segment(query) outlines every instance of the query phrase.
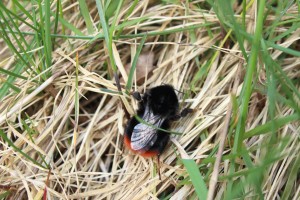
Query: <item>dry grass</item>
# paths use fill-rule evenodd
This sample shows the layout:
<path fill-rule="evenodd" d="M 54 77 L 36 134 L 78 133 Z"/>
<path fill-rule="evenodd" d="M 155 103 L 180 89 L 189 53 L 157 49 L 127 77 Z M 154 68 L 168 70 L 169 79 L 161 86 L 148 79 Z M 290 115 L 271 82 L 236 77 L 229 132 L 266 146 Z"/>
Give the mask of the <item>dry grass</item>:
<path fill-rule="evenodd" d="M 12 90 L 0 102 L 0 127 L 17 148 L 44 166 L 42 156 L 50 167 L 50 171 L 29 160 L 17 150 L 3 139 L 0 140 L 0 191 L 11 191 L 7 199 L 41 199 L 47 186 L 47 199 L 156 199 L 166 197 L 170 199 L 196 199 L 194 187 L 189 180 L 187 172 L 180 158 L 189 158 L 197 163 L 209 190 L 214 189 L 208 187 L 214 164 L 213 160 L 202 161 L 216 154 L 222 131 L 226 127 L 225 116 L 232 101 L 230 97 L 234 80 L 238 78 L 235 96 L 239 96 L 244 82 L 246 61 L 237 42 L 234 43 L 220 25 L 218 17 L 213 10 L 199 9 L 196 5 L 203 2 L 171 4 L 161 4 L 145 0 L 138 3 L 129 17 L 128 21 L 147 16 L 146 20 L 123 28 L 123 35 L 154 31 L 158 32 L 197 25 L 211 23 L 211 25 L 162 35 L 148 35 L 142 53 L 146 57 L 154 54 L 153 61 L 155 68 L 151 73 L 137 73 L 132 90 L 141 91 L 167 82 L 186 95 L 179 93 L 181 108 L 188 107 L 193 108 L 194 112 L 178 122 L 174 123 L 171 130 L 184 133 L 180 136 L 174 135 L 167 149 L 161 157 L 160 169 L 162 180 L 158 177 L 156 160 L 144 158 L 133 154 L 123 147 L 123 136 L 126 119 L 123 105 L 132 116 L 138 105 L 132 97 L 111 92 L 117 90 L 112 74 L 107 47 L 104 40 L 89 40 L 56 37 L 52 54 L 52 65 L 48 70 L 53 73 L 45 81 L 41 81 L 41 74 L 21 72 L 28 80 L 17 78 L 14 85 L 22 89 L 17 93 Z M 279 157 L 265 164 L 260 186 L 265 199 L 280 199 L 288 181 L 291 170 L 299 155 L 299 121 L 295 121 L 276 129 L 276 139 L 274 151 Z M 247 160 L 240 155 L 234 159 L 226 157 L 221 161 L 214 172 L 218 181 L 211 185 L 215 188 L 214 199 L 223 199 L 228 186 L 230 163 L 235 163 L 237 175 L 232 178 L 246 184 L 243 189 L 244 198 L 251 199 L 259 198 L 250 183 L 248 174 Z M 113 52 L 121 79 L 123 89 L 128 78 L 126 66 L 132 62 L 140 41 L 140 37 L 124 38 L 113 40 Z M 266 93 L 255 90 L 251 96 L 246 123 L 246 131 L 269 122 L 269 101 Z M 258 166 L 265 163 L 264 158 L 268 155 L 270 134 L 258 134 L 244 140 L 243 147 L 247 152 L 252 163 Z M 62 1 L 64 19 L 82 31 L 85 35 L 89 35 L 83 18 L 78 16 L 79 6 L 77 2 L 71 3 Z M 280 59 L 281 68 L 290 79 L 299 80 L 299 56 L 286 56 Z M 4 41 L 0 40 L 1 52 L 0 67 L 10 71 L 15 63 L 16 56 L 11 54 Z M 257 3 L 249 5 L 246 15 L 247 32 L 251 33 L 255 32 Z M 275 103 L 276 118 L 292 115 L 296 111 L 286 104 Z M 264 63 L 257 62 L 256 85 L 266 86 L 266 73 Z M 299 39 L 299 27 L 287 37 L 279 41 L 278 45 L 288 48 Z M 98 11 L 95 3 L 90 2 L 88 6 L 94 29 L 98 28 L 100 23 Z M 232 135 L 227 137 L 221 155 L 230 155 L 233 146 L 234 131 L 230 130 Z M 300 199 L 299 177 L 292 182 L 290 194 L 295 199 Z M 122 6 L 116 24 L 123 22 L 130 6 L 130 1 Z M 210 60 L 211 63 L 203 77 L 195 81 L 195 76 L 200 66 L 205 66 Z M 269 53 L 275 61 L 285 53 L 279 50 L 270 49 Z M 296 3 L 289 8 L 285 17 L 291 16 L 299 11 Z M 32 54 L 35 58 L 35 70 L 43 59 L 36 54 Z M 266 26 L 277 19 L 271 13 L 266 19 Z M 239 119 L 239 114 L 233 110 L 231 125 Z M 245 49 L 248 54 L 252 47 L 250 42 L 245 41 Z M 75 111 L 77 93 L 79 97 L 79 116 Z M 19 29 L 25 32 L 30 31 L 27 25 L 22 23 Z M 286 27 L 276 27 L 275 34 L 284 32 Z M 235 6 L 235 10 L 239 15 L 243 5 Z M 6 81 L 6 75 L 0 74 L 1 81 Z M 62 26 L 58 25 L 59 33 L 63 34 Z M 67 28 L 65 34 L 74 35 Z M 25 37 L 29 42 L 33 37 L 29 35 Z M 144 76 L 143 81 L 135 81 Z M 76 78 L 76 66 L 79 70 Z M 75 59 L 78 52 L 78 63 Z M 138 68 L 146 67 L 138 64 Z M 296 85 L 299 91 L 299 81 Z M 55 10 L 55 3 L 51 8 Z"/>

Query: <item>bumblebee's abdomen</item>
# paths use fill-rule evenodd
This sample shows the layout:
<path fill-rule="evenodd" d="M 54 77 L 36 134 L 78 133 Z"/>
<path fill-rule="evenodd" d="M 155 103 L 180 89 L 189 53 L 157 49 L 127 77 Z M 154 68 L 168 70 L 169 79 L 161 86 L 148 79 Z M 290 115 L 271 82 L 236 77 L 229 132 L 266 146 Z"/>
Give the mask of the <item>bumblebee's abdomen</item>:
<path fill-rule="evenodd" d="M 129 127 L 128 125 L 124 134 L 124 142 L 125 146 L 129 149 L 134 153 L 138 154 L 144 157 L 151 157 L 159 155 L 161 155 L 166 147 L 170 137 L 169 133 L 159 130 L 157 130 L 156 135 L 157 133 L 157 138 L 154 143 L 150 146 L 146 148 L 147 150 L 145 151 L 144 149 L 140 150 L 136 150 L 132 149 L 131 140 L 132 133 L 133 129 L 132 127 L 136 125 L 138 122 L 134 119 L 136 118 L 132 118 L 129 122 Z M 167 120 L 163 122 L 160 128 L 167 130 L 169 128 L 169 124 Z"/>
<path fill-rule="evenodd" d="M 125 132 L 124 137 L 124 142 L 125 146 L 129 149 L 134 153 L 136 153 L 144 157 L 151 157 L 159 155 L 161 153 L 157 150 L 159 149 L 154 149 L 143 152 L 144 151 L 137 151 L 132 149 L 131 146 L 131 141 L 127 134 Z"/>

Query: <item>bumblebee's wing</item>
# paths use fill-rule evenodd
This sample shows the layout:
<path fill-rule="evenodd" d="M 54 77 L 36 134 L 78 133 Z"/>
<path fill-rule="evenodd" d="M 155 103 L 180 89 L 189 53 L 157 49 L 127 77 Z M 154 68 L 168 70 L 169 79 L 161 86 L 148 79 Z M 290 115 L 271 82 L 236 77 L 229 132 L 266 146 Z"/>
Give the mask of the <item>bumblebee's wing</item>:
<path fill-rule="evenodd" d="M 150 127 L 145 124 L 141 124 L 141 123 L 137 125 L 134 128 L 131 138 L 131 147 L 132 149 L 138 151 L 142 151 L 140 150 L 146 151 L 153 145 L 157 138 L 156 131 L 154 128 Z"/>
<path fill-rule="evenodd" d="M 131 147 L 133 150 L 140 151 L 147 151 L 155 142 L 157 138 L 157 130 L 153 127 L 160 127 L 160 126 L 164 120 L 164 119 L 159 116 L 154 115 L 150 110 L 150 113 L 146 107 L 145 115 L 144 113 L 143 120 L 146 122 L 152 125 L 153 126 L 149 126 L 146 124 L 140 123 L 135 126 L 132 133 L 131 140 Z"/>

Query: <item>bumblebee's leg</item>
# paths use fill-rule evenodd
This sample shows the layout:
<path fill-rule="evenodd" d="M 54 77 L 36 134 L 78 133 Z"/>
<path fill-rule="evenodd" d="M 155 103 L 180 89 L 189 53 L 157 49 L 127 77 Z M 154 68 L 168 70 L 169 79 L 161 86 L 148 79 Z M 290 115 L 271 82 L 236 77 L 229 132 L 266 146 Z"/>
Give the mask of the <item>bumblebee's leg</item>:
<path fill-rule="evenodd" d="M 177 114 L 169 118 L 171 121 L 177 121 L 181 119 L 179 118 L 186 117 L 189 113 L 193 112 L 193 109 L 186 108 L 184 109 L 179 113 L 181 114 Z"/>
<path fill-rule="evenodd" d="M 185 108 L 181 111 L 180 116 L 181 117 L 186 117 L 188 114 L 193 112 L 193 109 L 187 108 Z"/>
<path fill-rule="evenodd" d="M 181 117 L 181 115 L 177 114 L 169 118 L 171 121 L 178 121 Z"/>
<path fill-rule="evenodd" d="M 137 91 L 136 91 L 132 93 L 132 96 L 138 101 L 142 101 L 142 99 L 141 94 Z"/>
<path fill-rule="evenodd" d="M 161 177 L 160 168 L 160 161 L 159 156 L 160 156 L 158 153 L 157 158 L 157 171 L 159 176 L 159 180 L 162 181 Z"/>

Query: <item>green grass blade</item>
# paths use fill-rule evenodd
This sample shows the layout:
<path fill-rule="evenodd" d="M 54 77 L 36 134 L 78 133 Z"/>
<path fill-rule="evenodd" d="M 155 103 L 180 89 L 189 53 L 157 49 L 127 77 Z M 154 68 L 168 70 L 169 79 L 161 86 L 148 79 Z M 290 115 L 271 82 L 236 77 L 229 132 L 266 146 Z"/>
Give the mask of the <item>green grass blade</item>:
<path fill-rule="evenodd" d="M 263 22 L 264 14 L 265 0 L 261 0 L 259 3 L 259 8 L 258 15 L 257 24 L 254 36 L 253 45 L 250 56 L 245 77 L 245 79 L 240 97 L 241 107 L 240 113 L 241 115 L 237 125 L 237 128 L 234 140 L 234 144 L 233 151 L 234 153 L 238 152 L 242 144 L 242 140 L 245 130 L 245 124 L 247 117 L 249 100 L 252 93 L 252 87 L 253 75 L 256 70 L 257 59 L 258 53 L 260 49 L 260 41 L 262 37 Z"/>
<path fill-rule="evenodd" d="M 291 100 L 293 99 L 293 95 L 296 95 L 300 101 L 300 93 L 296 86 L 295 86 L 287 75 L 283 70 L 281 66 L 276 62 L 274 61 L 270 55 L 265 52 L 267 52 L 267 48 L 264 42 L 262 42 L 263 56 L 264 56 L 266 65 L 269 66 L 270 70 L 272 70 L 273 74 L 274 74 L 274 78 L 277 78 L 280 82 L 280 83 L 283 87 L 288 88 L 287 90 L 283 90 L 288 96 Z M 296 111 L 297 110 L 297 106 L 295 106 Z M 291 89 L 291 93 L 290 91 Z M 272 98 L 274 98 L 273 96 Z"/>
<path fill-rule="evenodd" d="M 59 15 L 62 20 L 63 18 L 63 10 L 62 1 L 60 0 L 58 0 L 59 6 Z M 65 34 L 65 27 L 63 23 L 62 26 L 62 33 Z"/>
<path fill-rule="evenodd" d="M 269 41 L 275 44 L 275 42 L 280 40 L 284 38 L 285 37 L 289 37 L 287 36 L 297 30 L 300 26 L 300 23 L 294 23 L 291 27 L 287 28 L 289 29 L 287 30 L 273 38 Z"/>
<path fill-rule="evenodd" d="M 7 196 L 8 198 L 11 193 L 11 191 L 6 191 L 0 194 L 0 199 L 3 200 L 1 199 L 6 199 Z"/>
<path fill-rule="evenodd" d="M 36 135 L 38 135 L 38 132 L 35 130 L 37 129 L 31 128 L 26 124 L 25 120 L 23 120 L 21 119 L 22 124 L 25 128 L 28 134 L 31 141 L 35 144 L 34 138 L 31 136 Z M 47 167 L 48 168 L 50 167 L 48 163 L 46 162 L 45 157 L 47 156 L 43 156 L 40 152 L 37 152 L 39 156 L 42 160 L 43 162 Z M 29 114 L 25 113 L 26 115 L 27 120 L 33 125 L 34 123 L 28 115 Z"/>
<path fill-rule="evenodd" d="M 208 72 L 210 68 L 214 62 L 217 58 L 220 53 L 219 51 L 216 51 L 213 55 L 209 62 L 205 63 L 203 66 L 199 67 L 198 71 L 197 71 L 195 76 L 193 78 L 191 82 L 191 89 L 192 91 L 196 88 L 195 87 L 196 84 L 199 80 L 203 82 L 202 77 L 206 77 L 205 76 Z M 227 40 L 231 33 L 231 32 L 232 31 L 228 32 L 224 39 L 222 40 L 220 45 L 219 46 L 221 49 L 225 43 L 226 39 Z M 200 85 L 199 83 L 196 85 Z"/>
<path fill-rule="evenodd" d="M 0 72 L 4 74 L 18 78 L 20 78 L 24 80 L 27 80 L 27 78 L 21 75 L 8 70 L 1 68 L 0 67 Z"/>
<path fill-rule="evenodd" d="M 250 130 L 245 133 L 243 139 L 246 139 L 254 136 L 259 135 L 265 134 L 271 131 L 272 124 L 275 123 L 277 126 L 279 128 L 292 122 L 298 120 L 300 120 L 300 115 L 298 114 L 295 114 L 291 115 L 276 119 L 274 119 L 272 123 L 272 121 L 270 121 L 262 125 L 256 127 Z"/>
<path fill-rule="evenodd" d="M 214 6 L 214 9 L 219 9 L 220 11 L 215 13 L 218 13 L 220 21 L 223 21 L 224 26 L 226 24 L 227 24 L 232 28 L 234 35 L 235 35 L 239 45 L 239 49 L 240 48 L 245 59 L 249 58 L 248 57 L 244 47 L 244 39 L 242 34 L 239 33 L 243 30 L 243 26 L 238 25 L 235 19 L 234 14 L 231 3 L 226 2 L 228 1 L 218 0 L 216 4 L 215 2 L 213 5 L 218 5 L 217 8 Z M 226 21 L 224 21 L 224 19 L 228 20 L 228 22 Z M 222 14 L 222 16 L 219 15 Z M 229 21 L 229 25 L 228 23 Z M 223 17 L 224 16 L 226 17 Z"/>
<path fill-rule="evenodd" d="M 260 185 L 262 181 L 263 176 L 265 171 L 265 168 L 258 168 L 258 169 L 254 171 L 254 173 L 249 174 L 246 178 L 244 185 L 249 185 L 254 187 L 257 195 L 258 195 L 260 199 L 264 199 L 263 193 L 262 189 Z M 256 167 L 255 166 L 250 156 L 250 152 L 248 151 L 244 145 L 243 145 L 241 150 L 243 159 L 248 169 L 252 169 Z"/>
<path fill-rule="evenodd" d="M 288 9 L 290 9 L 290 8 L 294 2 L 294 0 L 290 0 L 288 4 L 287 1 L 279 1 L 279 4 L 277 8 L 272 8 L 276 10 L 276 18 L 268 28 L 271 31 L 267 30 L 266 32 L 269 39 L 272 39 L 274 34 L 275 30 L 279 24 L 279 22 L 284 21 L 283 19 L 282 21 L 283 16 L 287 14 Z"/>
<path fill-rule="evenodd" d="M 276 85 L 276 77 L 274 76 L 275 72 L 274 72 L 272 64 L 269 61 L 269 59 L 265 59 L 265 64 L 266 73 L 267 81 L 266 86 L 267 84 L 267 89 L 268 107 L 268 116 L 270 117 L 271 127 L 271 131 L 272 133 L 271 140 L 276 138 L 273 137 L 276 137 L 276 124 L 274 123 L 275 113 L 275 104 L 277 92 L 276 91 L 277 86 Z M 267 51 L 264 51 L 265 47 L 264 43 L 262 43 L 262 50 L 263 48 L 262 54 L 264 58 L 265 58 L 269 55 L 267 55 Z"/>
<path fill-rule="evenodd" d="M 102 2 L 100 0 L 96 0 L 96 4 L 98 11 L 102 28 L 105 40 L 108 50 L 110 61 L 111 66 L 113 71 L 116 72 L 117 72 L 117 68 L 115 63 L 112 51 L 112 46 L 110 45 L 111 43 L 109 35 L 109 31 L 105 16 L 105 14 L 103 8 Z"/>
<path fill-rule="evenodd" d="M 182 159 L 182 161 L 188 173 L 193 185 L 198 197 L 200 200 L 204 200 L 207 198 L 208 190 L 203 178 L 199 171 L 199 170 L 194 160 L 188 159 Z"/>
<path fill-rule="evenodd" d="M 15 87 L 13 83 L 18 75 L 19 78 L 25 78 L 22 76 L 18 74 L 21 74 L 24 70 L 30 69 L 34 74 L 38 73 L 32 69 L 30 63 L 28 62 L 28 58 L 32 63 L 32 60 L 30 56 L 25 52 L 27 52 L 23 47 L 19 40 L 20 37 L 21 38 L 20 40 L 25 40 L 23 35 L 18 31 L 16 32 L 20 34 L 19 38 L 15 35 L 16 34 L 12 34 L 13 38 L 17 41 L 17 45 L 13 44 L 11 39 L 8 35 L 6 31 L 5 32 L 7 26 L 11 31 L 10 25 L 4 17 L 4 13 L 0 12 L 0 18 L 2 18 L 4 22 L 5 23 L 0 23 L 0 28 L 2 37 L 6 44 L 15 55 L 16 57 L 16 61 L 15 68 L 11 70 L 11 73 L 5 73 L 9 76 L 1 87 L 0 92 L 0 100 L 6 95 L 10 88 L 17 92 L 19 91 L 19 88 Z M 8 70 L 0 70 L 3 72 L 8 72 Z M 19 49 L 18 51 L 16 46 L 18 46 L 20 50 L 19 52 Z M 20 51 L 25 53 L 21 55 Z"/>
<path fill-rule="evenodd" d="M 139 45 L 133 60 L 132 65 L 130 69 L 129 75 L 128 76 L 128 80 L 126 86 L 126 90 L 129 95 L 131 89 L 133 80 L 134 72 L 135 72 L 138 59 L 139 56 L 142 50 L 144 44 L 146 40 L 147 36 L 145 35 L 142 39 Z"/>
<path fill-rule="evenodd" d="M 34 16 L 35 23 L 35 25 L 39 27 L 39 32 L 36 33 L 36 37 L 35 38 L 38 46 L 43 46 L 45 42 L 45 23 L 43 14 L 43 9 L 42 3 L 41 1 L 37 1 L 37 3 L 38 9 L 34 9 L 32 7 L 33 15 L 34 15 L 35 11 L 36 10 L 37 10 L 37 12 L 36 16 Z M 47 69 L 47 64 L 44 59 L 45 59 L 46 53 L 47 55 L 46 50 L 45 45 L 42 51 L 42 55 L 43 61 L 39 67 L 40 72 L 41 72 L 46 69 Z M 44 74 L 43 73 L 42 79 L 44 80 L 46 79 L 46 75 Z M 33 0 L 32 1 L 33 6 L 34 4 Z"/>
<path fill-rule="evenodd" d="M 79 94 L 78 79 L 79 81 L 78 76 L 79 72 L 78 68 L 79 66 L 78 55 L 78 51 L 76 54 L 76 64 L 75 68 L 76 67 L 75 71 L 76 75 L 75 80 L 75 121 L 76 125 L 78 125 L 79 119 Z M 76 129 L 75 131 L 77 131 Z"/>
<path fill-rule="evenodd" d="M 121 94 L 117 91 L 113 91 L 106 88 L 99 88 L 100 91 L 106 93 L 113 95 L 118 95 Z"/>
<path fill-rule="evenodd" d="M 15 20 L 19 20 L 21 22 L 25 24 L 29 27 L 36 31 L 37 31 L 37 29 L 25 20 L 18 15 L 12 12 L 12 11 L 8 9 L 4 6 L 3 8 L 7 14 L 12 16 Z M 11 20 L 13 23 L 12 17 Z M 28 17 L 27 14 L 26 17 Z M 30 18 L 32 18 L 31 15 Z M 3 5 L 2 2 L 1 4 Z M 29 14 L 28 11 L 27 13 Z"/>
<path fill-rule="evenodd" d="M 12 76 L 10 75 L 1 87 L 0 90 L 0 101 L 5 97 L 11 87 L 13 90 L 13 84 L 16 78 L 16 76 Z M 22 69 L 23 71 L 23 67 L 22 65 L 17 63 L 15 67 L 12 71 L 12 73 L 17 74 L 21 73 Z"/>
<path fill-rule="evenodd" d="M 29 137 L 30 141 L 34 143 L 33 135 L 37 134 L 36 133 L 35 130 L 30 128 L 25 121 L 26 120 L 21 119 L 21 122 Z M 29 118 L 27 115 L 27 120 Z"/>
<path fill-rule="evenodd" d="M 110 47 L 110 57 L 114 62 L 114 58 L 112 50 L 112 46 L 113 36 L 115 31 L 115 27 L 118 16 L 122 5 L 123 5 L 123 0 L 119 0 L 121 1 L 115 1 L 113 2 L 118 2 L 117 11 L 116 9 L 115 14 L 110 28 L 109 29 L 109 38 L 108 42 L 109 42 L 108 46 Z M 114 64 L 115 66 L 115 63 Z"/>
<path fill-rule="evenodd" d="M 265 41 L 266 45 L 273 48 L 281 51 L 288 54 L 298 57 L 300 57 L 300 52 L 292 49 L 283 47 L 274 43 L 270 41 Z"/>
<path fill-rule="evenodd" d="M 151 36 L 161 36 L 176 33 L 192 30 L 194 30 L 203 27 L 208 27 L 213 25 L 213 23 L 205 23 L 203 24 L 191 25 L 183 27 L 184 28 L 174 28 L 170 30 L 158 31 L 145 32 L 145 33 L 132 34 L 120 35 L 119 39 L 120 38 L 124 39 L 129 38 L 134 38 L 143 37 L 144 35 Z M 102 33 L 101 33 L 96 36 L 87 36 L 80 34 L 82 35 L 73 35 L 55 34 L 51 34 L 51 37 L 63 38 L 70 39 L 76 39 L 89 40 L 94 39 L 92 40 L 99 39 L 105 39 L 105 35 Z M 28 32 L 22 31 L 21 33 L 24 35 L 34 35 L 37 33 L 32 32 Z M 10 31 L 5 29 L 3 30 L 0 29 L 0 32 L 12 33 L 16 33 L 16 31 Z M 113 39 L 115 39 L 118 37 L 114 36 Z M 118 27 L 119 26 L 116 26 L 116 30 Z M 61 21 L 61 16 L 60 19 Z"/>
<path fill-rule="evenodd" d="M 246 28 L 246 13 L 247 9 L 246 11 L 247 4 L 246 0 L 243 0 L 242 3 L 243 10 L 242 13 L 242 20 L 243 30 L 247 29 Z"/>
<path fill-rule="evenodd" d="M 249 101 L 252 93 L 252 84 L 254 72 L 256 71 L 257 57 L 258 53 L 260 49 L 260 43 L 262 36 L 262 32 L 264 20 L 264 16 L 265 0 L 259 1 L 258 10 L 257 23 L 253 41 L 252 40 L 253 45 L 251 51 L 244 82 L 243 85 L 239 100 L 241 103 L 240 113 L 240 117 L 237 124 L 236 131 L 234 137 L 234 144 L 232 150 L 232 154 L 236 154 L 240 153 L 244 135 L 245 133 L 245 127 L 247 118 Z M 225 192 L 225 199 L 232 199 L 233 180 L 229 178 L 227 188 Z M 230 173 L 234 173 L 235 169 L 235 164 L 234 160 L 231 160 L 229 171 Z"/>
<path fill-rule="evenodd" d="M 116 12 L 115 14 L 110 28 L 109 31 L 110 42 L 112 43 L 113 38 L 113 34 L 115 30 L 116 24 L 117 19 L 122 5 L 123 5 L 123 0 L 120 0 L 118 5 L 116 9 L 118 9 L 114 12 Z M 117 2 L 116 0 L 115 2 Z"/>
<path fill-rule="evenodd" d="M 9 146 L 11 146 L 14 150 L 18 152 L 26 158 L 36 165 L 45 169 L 48 169 L 42 165 L 36 161 L 36 160 L 32 158 L 21 150 L 21 149 L 14 145 L 14 144 L 1 129 L 0 131 L 0 135 L 3 139 L 3 140 L 7 142 Z"/>
<path fill-rule="evenodd" d="M 195 25 L 191 25 L 180 28 L 175 28 L 167 30 L 161 31 L 152 31 L 143 33 L 133 34 L 122 35 L 119 37 L 123 39 L 130 38 L 143 37 L 145 35 L 151 36 L 164 35 L 186 31 L 196 29 L 203 27 L 210 26 L 214 24 L 210 22 L 208 23 L 199 24 Z"/>
<path fill-rule="evenodd" d="M 117 12 L 116 13 L 118 6 L 119 8 L 120 2 L 122 5 L 121 1 L 123 2 L 122 0 L 120 1 L 114 1 L 108 0 L 106 1 L 105 10 L 105 15 L 107 20 L 111 18 L 113 16 L 117 17 L 116 16 L 118 15 Z"/>
<path fill-rule="evenodd" d="M 90 16 L 88 7 L 85 0 L 79 0 L 79 5 L 80 11 L 84 19 L 88 32 L 88 34 L 90 34 L 94 33 L 94 29 L 91 17 Z"/>
<path fill-rule="evenodd" d="M 300 162 L 300 155 L 298 155 L 293 164 L 289 175 L 285 187 L 282 197 L 283 200 L 291 199 L 292 198 L 291 193 L 291 191 L 294 185 L 297 184 L 297 179 L 296 181 L 298 174 L 299 176 Z"/>
<path fill-rule="evenodd" d="M 191 90 L 194 91 L 195 91 L 196 85 L 200 85 L 202 84 L 197 82 L 201 81 L 202 82 L 204 81 L 203 78 L 208 72 L 210 68 L 212 61 L 214 61 L 214 56 L 210 59 L 211 60 L 205 63 L 201 66 L 199 67 L 197 72 L 195 74 L 192 80 L 190 86 L 191 84 Z M 215 53 L 214 55 L 216 55 Z"/>
<path fill-rule="evenodd" d="M 285 53 L 298 57 L 300 57 L 300 52 L 289 48 L 286 48 L 276 44 L 273 42 L 269 40 L 263 40 L 261 37 L 261 42 L 265 42 L 267 47 L 271 47 L 275 49 L 279 50 Z M 248 41 L 252 43 L 252 42 L 254 38 L 253 36 L 245 32 L 241 31 L 241 35 L 242 33 Z"/>
<path fill-rule="evenodd" d="M 32 22 L 33 20 L 33 18 L 31 14 L 26 10 L 24 6 L 20 4 L 18 0 L 13 0 L 14 5 L 16 5 L 22 12 L 23 13 L 27 16 L 25 17 L 28 17 Z"/>
<path fill-rule="evenodd" d="M 138 2 L 138 0 L 134 0 L 134 2 L 132 2 L 132 4 L 128 10 L 128 11 L 125 16 L 124 18 L 125 18 L 124 22 L 120 25 L 122 25 L 126 23 L 127 23 L 128 19 L 128 18 L 133 11 L 136 6 Z M 122 27 L 118 30 L 118 31 L 116 35 L 117 40 L 118 39 L 123 31 L 123 28 L 126 27 L 126 26 Z M 144 17 L 141 17 L 137 19 L 143 18 Z M 146 17 L 145 17 L 146 19 L 148 18 Z"/>
<path fill-rule="evenodd" d="M 6 85 L 17 93 L 20 93 L 21 91 L 22 90 L 18 87 L 17 87 L 9 82 L 7 81 L 3 83 L 5 84 L 3 85 Z"/>
<path fill-rule="evenodd" d="M 109 29 L 106 18 L 105 19 L 105 14 L 102 3 L 100 0 L 96 0 L 96 4 L 98 11 L 102 28 L 102 29 L 104 36 L 106 45 L 108 50 L 110 65 L 113 72 L 113 75 L 119 92 L 121 93 L 121 87 L 119 77 L 117 73 L 117 67 L 114 58 L 112 47 L 112 40 L 113 36 L 112 35 L 114 30 L 114 26 L 113 28 L 109 30 Z M 120 3 L 119 1 L 119 6 L 121 5 L 123 1 L 121 1 Z"/>
<path fill-rule="evenodd" d="M 35 45 L 36 47 L 40 47 L 43 46 L 44 30 L 43 25 L 42 27 L 43 21 L 44 20 L 36 20 L 40 18 L 39 17 L 38 15 L 42 15 L 42 12 L 41 14 L 40 9 L 35 9 L 33 6 L 31 9 L 33 24 L 36 28 L 38 31 L 35 32 L 34 35 L 33 41 L 35 41 Z M 43 49 L 37 52 L 37 54 L 42 62 L 38 62 L 38 63 L 36 66 L 36 70 L 39 74 L 40 73 L 45 69 L 48 68 L 45 66 L 46 64 L 44 60 L 45 58 L 45 50 Z M 31 0 L 31 2 L 34 6 L 34 4 L 33 0 Z M 45 74 L 42 78 L 46 78 Z"/>
<path fill-rule="evenodd" d="M 57 34 L 58 25 L 59 11 L 60 7 L 59 9 L 60 5 L 60 0 L 58 0 L 56 3 L 56 11 L 54 19 L 54 26 L 53 33 L 56 34 Z M 55 49 L 55 41 L 56 37 L 52 37 L 52 49 Z"/>
<path fill-rule="evenodd" d="M 51 32 L 51 23 L 50 19 L 51 15 L 50 10 L 51 5 L 50 1 L 45 1 L 44 3 L 45 21 L 44 25 L 45 29 L 45 36 L 44 41 L 46 64 L 47 69 L 51 67 L 52 61 L 52 49 Z M 48 73 L 47 72 L 48 77 L 50 74 Z M 44 69 L 42 70 L 47 70 L 45 69 Z M 45 79 L 47 78 L 45 77 L 44 77 Z"/>
<path fill-rule="evenodd" d="M 0 2 L 0 19 L 4 20 L 3 21 L 3 23 L 0 23 L 0 27 L 2 31 L 2 36 L 6 43 L 10 48 L 12 50 L 16 53 L 18 58 L 20 58 L 30 69 L 30 64 L 33 65 L 33 62 L 31 58 L 27 53 L 22 44 L 23 43 L 27 48 L 28 46 L 28 44 L 23 35 L 20 31 L 18 27 L 19 26 L 15 24 L 13 20 L 7 12 L 6 14 L 11 20 L 12 24 L 10 24 L 4 14 L 3 6 L 4 6 L 2 2 Z M 17 44 L 17 45 L 20 50 L 19 52 L 13 43 L 11 39 L 6 32 L 6 29 L 8 29 L 11 33 L 12 36 Z M 19 37 L 14 33 L 12 27 L 15 29 L 19 36 Z M 19 53 L 22 52 L 24 53 L 24 57 Z"/>
<path fill-rule="evenodd" d="M 1 16 L 2 20 L 3 20 L 5 25 L 9 30 L 14 30 L 11 28 L 13 28 L 19 33 L 19 37 L 18 37 L 14 34 L 12 34 L 12 35 L 21 51 L 22 52 L 25 54 L 28 59 L 30 58 L 25 50 L 26 49 L 28 49 L 29 45 L 24 37 L 21 33 L 19 29 L 19 26 L 15 21 L 10 14 L 10 11 L 7 10 L 1 2 L 0 5 L 2 6 L 0 6 L 3 11 L 0 16 Z M 6 15 L 3 14 L 5 13 Z"/>
<path fill-rule="evenodd" d="M 78 36 L 84 36 L 84 34 L 72 24 L 70 23 L 60 16 L 59 15 L 58 20 L 64 27 L 66 27 Z M 52 16 L 55 17 L 56 15 L 56 14 L 50 11 Z M 52 37 L 56 35 L 52 34 Z"/>

